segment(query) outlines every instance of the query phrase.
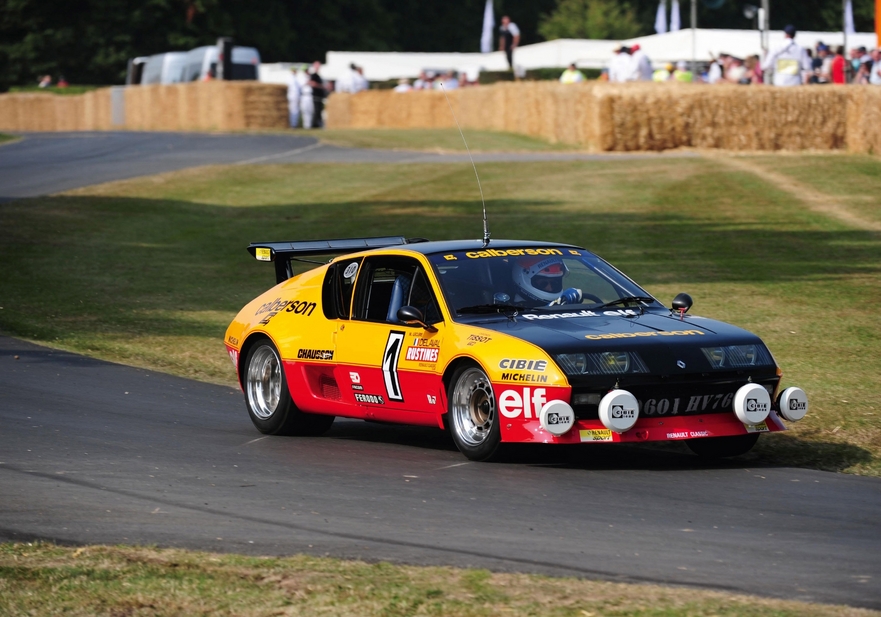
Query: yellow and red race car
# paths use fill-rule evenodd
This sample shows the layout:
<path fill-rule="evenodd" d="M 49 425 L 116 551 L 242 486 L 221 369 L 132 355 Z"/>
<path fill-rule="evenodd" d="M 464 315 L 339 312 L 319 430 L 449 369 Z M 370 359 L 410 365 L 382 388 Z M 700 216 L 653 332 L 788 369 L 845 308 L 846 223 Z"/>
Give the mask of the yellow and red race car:
<path fill-rule="evenodd" d="M 782 373 L 758 336 L 725 323 L 686 314 L 693 301 L 686 293 L 678 295 L 669 309 L 605 260 L 578 246 L 510 240 L 433 242 L 398 237 L 255 243 L 248 250 L 258 260 L 274 263 L 278 284 L 245 306 L 227 329 L 225 343 L 237 372 L 250 417 L 259 431 L 269 434 L 318 435 L 328 430 L 336 416 L 446 428 L 463 455 L 475 461 L 495 458 L 505 442 L 561 444 L 684 440 L 693 451 L 707 457 L 732 456 L 749 451 L 761 433 L 785 430 L 783 420 L 798 421 L 808 412 L 806 393 L 798 387 L 780 388 Z M 328 263 L 293 276 L 292 261 L 336 254 Z"/>

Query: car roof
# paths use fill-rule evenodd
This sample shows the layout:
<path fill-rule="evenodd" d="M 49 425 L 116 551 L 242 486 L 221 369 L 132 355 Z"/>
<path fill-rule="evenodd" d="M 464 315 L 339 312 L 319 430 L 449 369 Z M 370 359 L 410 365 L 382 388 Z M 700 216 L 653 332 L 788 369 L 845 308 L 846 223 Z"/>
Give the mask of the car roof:
<path fill-rule="evenodd" d="M 427 255 L 465 251 L 535 247 L 561 247 L 585 250 L 581 247 L 564 243 L 556 243 L 537 241 L 502 239 L 493 239 L 486 246 L 482 240 L 469 240 L 435 241 L 409 243 L 404 245 L 385 247 L 388 249 L 409 250 Z"/>

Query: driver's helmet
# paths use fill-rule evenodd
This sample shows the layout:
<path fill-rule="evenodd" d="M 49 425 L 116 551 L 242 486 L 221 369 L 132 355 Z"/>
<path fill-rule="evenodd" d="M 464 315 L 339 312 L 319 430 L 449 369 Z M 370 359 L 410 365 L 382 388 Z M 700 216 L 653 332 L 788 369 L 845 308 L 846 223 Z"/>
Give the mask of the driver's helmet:
<path fill-rule="evenodd" d="M 513 268 L 513 278 L 521 293 L 526 297 L 533 300 L 551 302 L 559 297 L 563 289 L 563 278 L 569 271 L 562 259 L 556 256 L 550 257 L 527 257 L 518 259 Z"/>

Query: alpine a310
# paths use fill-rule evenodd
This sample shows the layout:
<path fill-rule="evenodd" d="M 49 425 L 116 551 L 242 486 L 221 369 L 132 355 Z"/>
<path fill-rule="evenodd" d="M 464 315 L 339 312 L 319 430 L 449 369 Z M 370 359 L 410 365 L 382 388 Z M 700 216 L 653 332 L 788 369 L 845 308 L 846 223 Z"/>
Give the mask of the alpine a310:
<path fill-rule="evenodd" d="M 471 460 L 492 460 L 506 443 L 584 444 L 683 441 L 697 454 L 709 457 L 735 456 L 749 451 L 761 434 L 785 430 L 784 421 L 800 421 L 808 411 L 808 399 L 799 387 L 781 387 L 782 372 L 760 337 L 729 324 L 687 313 L 693 302 L 687 294 L 677 295 L 669 309 L 604 259 L 578 246 L 512 240 L 432 242 L 398 237 L 254 243 L 248 249 L 257 260 L 274 263 L 278 284 L 245 306 L 226 330 L 225 345 L 236 369 L 250 418 L 261 433 L 278 435 L 317 435 L 329 430 L 335 416 L 437 427 L 448 430 L 460 451 Z M 295 276 L 292 261 L 333 255 L 329 262 Z"/>

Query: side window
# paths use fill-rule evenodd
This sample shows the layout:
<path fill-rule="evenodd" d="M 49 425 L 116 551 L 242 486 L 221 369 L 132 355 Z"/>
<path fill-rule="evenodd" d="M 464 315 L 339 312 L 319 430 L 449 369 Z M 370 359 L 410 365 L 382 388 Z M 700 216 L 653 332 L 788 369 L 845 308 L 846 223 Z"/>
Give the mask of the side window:
<path fill-rule="evenodd" d="M 377 322 L 397 323 L 397 311 L 409 301 L 418 264 L 414 259 L 403 257 L 377 257 L 366 259 L 360 270 L 353 318 Z"/>
<path fill-rule="evenodd" d="M 436 301 L 432 292 L 424 270 L 420 267 L 416 272 L 413 283 L 411 287 L 409 300 L 407 304 L 416 308 L 422 312 L 426 323 L 431 324 L 441 321 L 441 316 Z"/>
<path fill-rule="evenodd" d="M 322 294 L 322 306 L 325 317 L 329 319 L 349 319 L 352 297 L 359 268 L 363 258 L 345 259 L 329 266 L 323 285 Z"/>

